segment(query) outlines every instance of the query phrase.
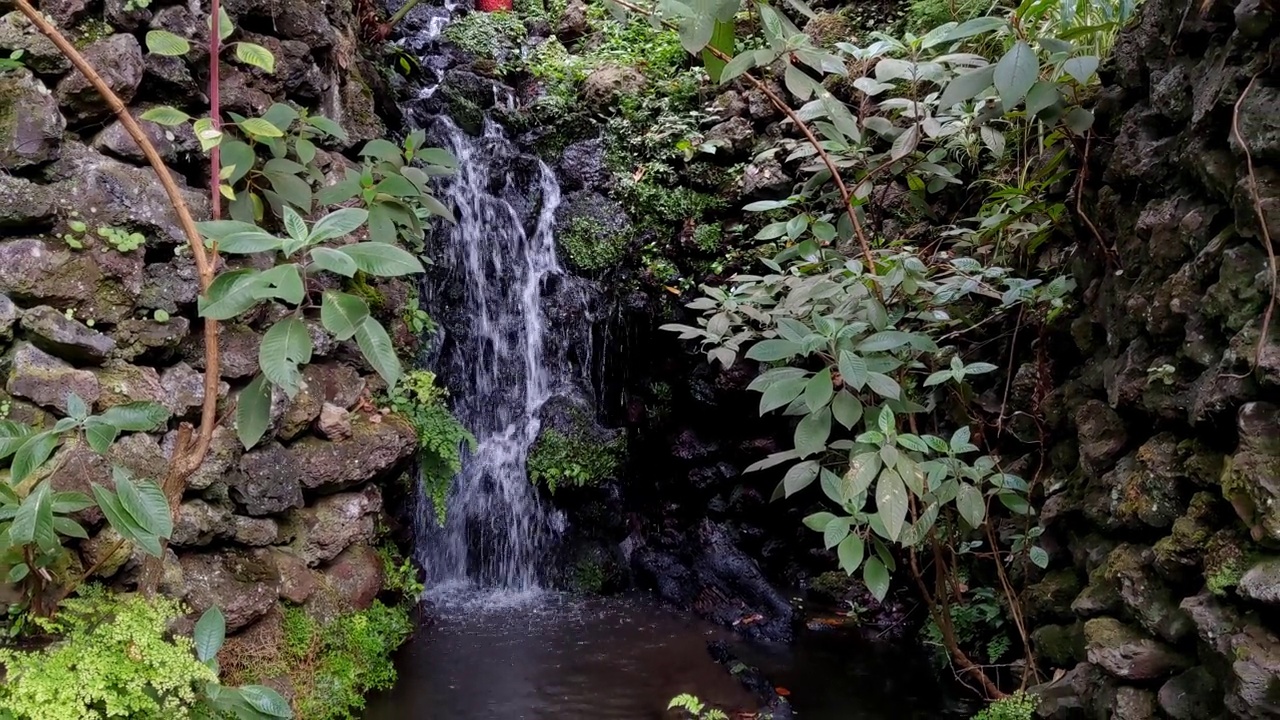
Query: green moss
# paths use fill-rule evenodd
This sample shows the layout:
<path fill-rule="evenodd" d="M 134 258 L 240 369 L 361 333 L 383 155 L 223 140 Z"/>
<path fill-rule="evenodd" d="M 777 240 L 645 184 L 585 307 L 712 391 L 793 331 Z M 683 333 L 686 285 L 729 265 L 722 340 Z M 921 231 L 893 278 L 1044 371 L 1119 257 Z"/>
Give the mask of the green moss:
<path fill-rule="evenodd" d="M 604 443 L 592 437 L 581 427 L 570 436 L 549 427 L 542 432 L 530 453 L 527 464 L 531 482 L 545 484 L 553 494 L 562 485 L 569 484 L 580 487 L 596 484 L 614 475 L 619 470 L 625 449 L 625 441 L 620 438 L 612 442 Z"/>
<path fill-rule="evenodd" d="M 449 109 L 449 116 L 457 125 L 465 131 L 472 134 L 478 134 L 483 130 L 484 112 L 475 102 L 459 93 L 452 87 L 446 85 L 441 88 L 440 92 Z"/>
<path fill-rule="evenodd" d="M 708 212 L 720 209 L 724 206 L 724 201 L 718 197 L 683 186 L 673 187 L 651 181 L 647 177 L 637 182 L 626 177 L 620 178 L 617 195 L 631 217 L 636 218 L 643 224 L 669 229 L 671 223 L 700 218 Z"/>
<path fill-rule="evenodd" d="M 95 42 L 111 35 L 116 31 L 111 25 L 101 18 L 89 17 L 77 24 L 71 31 L 74 46 L 78 49 L 82 49 Z"/>
<path fill-rule="evenodd" d="M 601 221 L 588 217 L 581 216 L 573 218 L 567 230 L 558 235 L 558 240 L 570 263 L 577 270 L 587 272 L 598 272 L 618 264 L 626 256 L 626 247 L 629 239 L 626 235 L 609 229 Z"/>
<path fill-rule="evenodd" d="M 471 12 L 462 18 L 449 24 L 444 31 L 444 37 L 460 49 L 483 58 L 498 59 L 507 52 L 516 49 L 527 35 L 524 25 L 517 13 L 505 12 Z"/>
<path fill-rule="evenodd" d="M 694 231 L 693 238 L 694 243 L 702 252 L 712 253 L 720 250 L 723 242 L 723 230 L 720 224 L 709 224 L 705 223 L 697 226 Z"/>
<path fill-rule="evenodd" d="M 1038 703 L 1037 697 L 1021 690 L 995 702 L 974 716 L 971 720 L 1032 720 Z"/>
<path fill-rule="evenodd" d="M 357 272 L 354 277 L 347 280 L 344 288 L 347 292 L 363 299 L 369 306 L 372 311 L 382 310 L 387 304 L 387 300 L 381 291 L 369 283 L 368 276 L 361 272 Z"/>
<path fill-rule="evenodd" d="M 419 445 L 419 471 L 424 491 L 432 501 L 437 521 L 440 525 L 444 525 L 448 494 L 454 476 L 461 470 L 462 446 L 475 447 L 476 441 L 473 435 L 460 423 L 447 406 L 447 390 L 436 385 L 434 373 L 426 370 L 414 370 L 405 374 L 389 394 L 388 399 L 393 410 L 405 418 L 416 429 Z"/>
<path fill-rule="evenodd" d="M 1213 535 L 1204 546 L 1204 573 L 1206 586 L 1214 595 L 1223 596 L 1236 587 L 1248 565 L 1248 551 L 1243 541 L 1228 531 L 1222 531 Z"/>

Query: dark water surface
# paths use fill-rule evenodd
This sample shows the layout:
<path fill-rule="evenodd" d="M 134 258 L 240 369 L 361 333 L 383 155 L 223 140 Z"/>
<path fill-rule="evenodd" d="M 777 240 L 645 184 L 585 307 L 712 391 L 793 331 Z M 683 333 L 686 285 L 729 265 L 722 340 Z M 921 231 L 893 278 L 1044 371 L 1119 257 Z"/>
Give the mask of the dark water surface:
<path fill-rule="evenodd" d="M 964 712 L 946 712 L 946 693 L 920 655 L 882 645 L 806 633 L 791 647 L 748 646 L 736 641 L 730 632 L 643 598 L 603 598 L 545 594 L 525 597 L 506 595 L 449 602 L 436 611 L 435 619 L 398 656 L 399 680 L 394 689 L 370 698 L 365 720 L 656 720 L 669 717 L 664 711 L 670 698 L 685 691 L 725 709 L 755 709 L 755 699 L 705 650 L 708 640 L 729 640 L 738 656 L 761 667 L 776 684 L 785 688 L 799 718 L 822 720 L 903 720 L 968 717 Z"/>

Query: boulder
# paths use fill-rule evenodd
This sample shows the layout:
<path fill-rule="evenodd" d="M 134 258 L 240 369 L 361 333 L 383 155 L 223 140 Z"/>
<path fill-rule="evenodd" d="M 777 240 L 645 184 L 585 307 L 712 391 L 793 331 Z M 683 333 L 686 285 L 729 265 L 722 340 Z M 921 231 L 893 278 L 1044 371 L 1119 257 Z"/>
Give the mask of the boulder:
<path fill-rule="evenodd" d="M 42 11 L 57 22 L 57 24 L 65 28 L 73 27 L 87 14 L 90 4 L 88 0 L 41 0 L 40 7 Z"/>
<path fill-rule="evenodd" d="M 1089 662 L 1100 667 L 1116 678 L 1129 681 L 1140 681 L 1157 679 L 1188 668 L 1191 664 L 1187 658 L 1166 644 L 1112 618 L 1103 617 L 1089 620 L 1085 624 L 1086 654 Z"/>
<path fill-rule="evenodd" d="M 117 323 L 110 334 L 118 345 L 112 356 L 128 362 L 144 356 L 154 359 L 167 359 L 179 347 L 182 340 L 188 336 L 191 324 L 187 317 L 177 316 L 161 321 L 151 318 L 129 317 Z"/>
<path fill-rule="evenodd" d="M 1191 619 L 1179 606 L 1172 593 L 1152 567 L 1153 553 L 1149 548 L 1131 544 L 1121 544 L 1114 549 L 1100 569 L 1093 574 L 1115 589 L 1121 603 L 1129 616 L 1133 618 L 1145 629 L 1170 642 L 1178 642 L 1194 629 Z"/>
<path fill-rule="evenodd" d="M 57 102 L 46 87 L 27 70 L 0 74 L 0 170 L 14 171 L 46 163 L 57 158 L 66 122 L 58 108 Z"/>
<path fill-rule="evenodd" d="M 214 429 L 209 449 L 202 463 L 187 479 L 188 488 L 192 490 L 204 490 L 219 482 L 223 482 L 240 464 L 243 447 L 230 428 L 220 425 Z M 166 458 L 171 457 L 177 434 L 175 430 L 165 435 L 162 447 Z"/>
<path fill-rule="evenodd" d="M 49 464 L 48 477 L 53 490 L 79 492 L 92 496 L 92 485 L 97 484 L 109 489 L 115 488 L 111 465 L 117 465 L 131 473 L 133 477 L 160 481 L 168 464 L 158 444 L 151 436 L 141 433 L 134 433 L 122 437 L 113 444 L 105 457 L 95 452 L 83 441 L 67 442 L 54 454 Z M 104 518 L 101 511 L 96 505 L 74 514 L 75 519 L 94 526 Z"/>
<path fill-rule="evenodd" d="M 34 183 L 26 179 L 5 173 L 0 173 L 0 229 L 28 233 L 50 228 L 57 218 L 55 192 L 48 186 Z"/>
<path fill-rule="evenodd" d="M 115 341 L 106 335 L 49 306 L 38 306 L 24 311 L 21 324 L 34 345 L 47 352 L 65 360 L 78 364 L 101 365 L 115 348 Z"/>
<path fill-rule="evenodd" d="M 323 492 L 333 492 L 349 488 L 382 476 L 413 455 L 417 445 L 416 432 L 407 422 L 397 416 L 387 416 L 382 422 L 374 423 L 359 417 L 352 423 L 350 437 L 342 440 L 324 440 L 306 436 L 291 445 L 288 451 L 290 468 L 305 489 Z"/>
<path fill-rule="evenodd" d="M 148 7 L 142 7 L 140 3 L 135 3 L 128 0 L 103 0 L 104 19 L 111 27 L 130 32 L 135 32 L 150 22 L 153 17 L 153 11 Z"/>
<path fill-rule="evenodd" d="M 184 307 L 195 303 L 199 294 L 199 280 L 194 264 L 182 258 L 176 258 L 164 263 L 152 263 L 145 266 L 143 285 L 138 302 L 140 307 L 167 312 L 174 317 Z"/>
<path fill-rule="evenodd" d="M 138 119 L 148 108 L 136 107 L 130 110 L 145 135 L 165 162 L 172 162 L 178 159 L 181 153 L 194 151 L 199 147 L 197 139 L 188 125 L 180 125 L 170 129 L 150 121 Z M 141 149 L 119 120 L 115 120 L 94 137 L 91 144 L 93 148 L 119 159 L 140 165 L 149 163 Z"/>
<path fill-rule="evenodd" d="M 7 342 L 13 339 L 13 329 L 19 318 L 19 308 L 6 296 L 0 293 L 0 342 Z"/>
<path fill-rule="evenodd" d="M 324 403 L 318 420 L 316 428 L 320 435 L 330 440 L 345 440 L 350 438 L 352 434 L 352 428 L 351 415 L 349 411 L 331 403 Z"/>
<path fill-rule="evenodd" d="M 132 560 L 139 559 L 141 551 L 127 542 L 121 543 L 122 538 L 116 530 L 108 525 L 80 544 L 80 553 L 82 564 L 87 568 L 95 568 L 91 576 L 106 579 L 116 575 Z"/>
<path fill-rule="evenodd" d="M 751 122 L 741 117 L 732 117 L 710 128 L 705 135 L 705 143 L 714 146 L 719 151 L 727 155 L 744 153 L 750 149 L 755 140 L 755 133 Z"/>
<path fill-rule="evenodd" d="M 1250 720 L 1280 717 L 1280 639 L 1263 627 L 1250 624 L 1231 637 L 1229 643 L 1230 653 L 1226 658 L 1230 663 L 1230 676 L 1224 703 L 1232 718 L 1244 718 Z"/>
<path fill-rule="evenodd" d="M 230 536 L 235 542 L 245 546 L 258 547 L 271 545 L 279 541 L 280 529 L 277 522 L 269 518 L 255 518 L 236 515 L 232 517 Z"/>
<path fill-rule="evenodd" d="M 194 499 L 185 501 L 180 505 L 174 519 L 174 528 L 170 543 L 175 547 L 196 547 L 208 545 L 216 539 L 230 535 L 232 516 L 226 507 L 211 504 L 203 500 Z"/>
<path fill-rule="evenodd" d="M 1156 697 L 1155 693 L 1149 690 L 1125 686 L 1117 689 L 1110 705 L 1110 717 L 1128 720 L 1153 720 L 1158 717 Z"/>
<path fill-rule="evenodd" d="M 381 493 L 376 486 L 369 486 L 360 492 L 342 493 L 321 498 L 310 506 L 291 511 L 286 518 L 287 531 L 295 536 L 290 548 L 309 566 L 314 567 L 335 558 L 344 550 L 354 544 L 371 540 L 375 531 L 375 520 L 382 507 Z"/>
<path fill-rule="evenodd" d="M 1236 588 L 1236 593 L 1255 601 L 1275 605 L 1280 603 L 1280 557 L 1270 557 L 1254 563 L 1243 575 Z"/>
<path fill-rule="evenodd" d="M 144 66 L 142 51 L 137 39 L 132 34 L 115 34 L 95 42 L 81 51 L 86 60 L 97 72 L 110 89 L 126 104 L 132 100 L 143 78 Z M 112 112 L 97 91 L 79 71 L 73 71 L 58 83 L 56 90 L 58 100 L 71 124 L 78 125 L 108 117 Z"/>
<path fill-rule="evenodd" d="M 1240 441 L 1236 453 L 1226 462 L 1221 479 L 1223 496 L 1232 504 L 1240 518 L 1250 527 L 1255 540 L 1280 541 L 1280 407 L 1267 402 L 1251 402 L 1243 405 L 1238 412 L 1237 423 Z"/>
<path fill-rule="evenodd" d="M 1214 676 L 1204 666 L 1198 666 L 1171 678 L 1160 687 L 1157 697 L 1160 708 L 1171 720 L 1201 720 L 1218 717 L 1222 710 L 1222 690 Z"/>
<path fill-rule="evenodd" d="M 767 194 L 771 195 L 789 188 L 794 181 L 792 177 L 787 174 L 776 157 L 772 156 L 749 165 L 744 169 L 740 180 L 741 194 L 748 197 L 760 194 Z"/>
<path fill-rule="evenodd" d="M 1078 622 L 1071 625 L 1040 625 L 1031 632 L 1031 639 L 1038 659 L 1052 667 L 1072 667 L 1077 662 L 1082 662 L 1085 658 L 1083 623 Z"/>
<path fill-rule="evenodd" d="M 192 617 L 198 617 L 211 607 L 219 607 L 225 617 L 226 629 L 229 634 L 247 626 L 268 612 L 276 604 L 282 579 L 274 565 L 250 554 L 237 552 L 216 552 L 204 554 L 187 554 L 179 558 L 185 584 L 184 600 L 192 609 Z"/>
<path fill-rule="evenodd" d="M 1081 461 L 1087 471 L 1097 476 L 1107 471 L 1123 451 L 1128 441 L 1125 424 L 1118 414 L 1104 403 L 1097 400 L 1090 400 L 1081 406 L 1075 415 Z"/>
<path fill-rule="evenodd" d="M 310 597 L 305 607 L 309 614 L 324 623 L 331 621 L 343 614 L 366 609 L 372 605 L 383 585 L 383 564 L 380 556 L 374 549 L 364 544 L 357 544 L 346 549 L 329 564 L 320 570 L 321 588 Z"/>
<path fill-rule="evenodd" d="M 320 574 L 310 568 L 304 560 L 288 548 L 273 547 L 258 551 L 260 557 L 272 563 L 275 567 L 281 579 L 280 586 L 280 598 L 295 604 L 304 604 L 320 585 Z"/>
<path fill-rule="evenodd" d="M 240 324 L 221 324 L 219 328 L 220 377 L 230 380 L 250 378 L 258 373 L 258 356 L 261 343 L 261 335 L 247 326 Z M 187 362 L 201 371 L 205 370 L 204 340 L 196 334 L 188 337 L 182 346 L 182 353 Z"/>
<path fill-rule="evenodd" d="M 567 192 L 588 189 L 597 190 L 608 187 L 612 180 L 612 174 L 605 161 L 605 151 L 602 139 L 597 138 L 571 144 L 565 148 L 557 165 L 557 176 L 560 180 L 562 189 Z"/>
<path fill-rule="evenodd" d="M 637 68 L 612 65 L 603 65 L 590 73 L 583 82 L 582 96 L 588 105 L 596 109 L 603 109 L 613 104 L 620 95 L 636 94 L 646 86 L 648 80 Z"/>
<path fill-rule="evenodd" d="M 233 19 L 250 14 L 273 28 L 276 35 L 281 38 L 303 42 L 314 50 L 322 50 L 330 47 L 341 37 L 330 23 L 325 12 L 317 12 L 317 7 L 307 0 L 228 0 L 226 6 Z"/>
<path fill-rule="evenodd" d="M 239 462 L 240 472 L 235 476 L 227 479 L 232 498 L 251 516 L 262 516 L 281 512 L 293 508 L 303 508 L 301 470 L 295 465 L 291 452 L 277 442 L 268 442 L 243 455 Z"/>
<path fill-rule="evenodd" d="M 15 10 L 0 17 L 0 50 L 4 50 L 8 54 L 14 51 L 22 51 L 21 63 L 27 68 L 43 75 L 60 75 L 70 70 L 72 66 L 70 62 L 45 35 L 38 31 L 21 12 Z"/>
<path fill-rule="evenodd" d="M 159 381 L 164 393 L 164 405 L 177 417 L 186 417 L 199 413 L 204 401 L 204 375 L 184 362 L 167 368 L 159 375 Z"/>
<path fill-rule="evenodd" d="M 96 403 L 101 392 L 98 379 L 91 371 L 78 369 L 28 343 L 22 343 L 10 358 L 6 389 L 10 394 L 30 400 L 36 404 L 66 412 L 68 395 L 74 393 L 87 403 Z"/>
<path fill-rule="evenodd" d="M 111 407 L 138 401 L 146 401 L 164 405 L 167 397 L 157 372 L 153 367 L 133 365 L 113 360 L 100 370 L 95 371 L 102 392 L 95 406 L 96 411 L 101 412 Z"/>
<path fill-rule="evenodd" d="M 303 371 L 303 378 L 309 387 L 314 388 L 324 402 L 345 409 L 350 409 L 356 405 L 366 390 L 366 382 L 355 368 L 347 364 L 335 363 L 316 363 L 307 366 Z"/>
<path fill-rule="evenodd" d="M 286 400 L 283 414 L 276 430 L 276 436 L 287 442 L 294 439 L 307 430 L 310 426 L 320 415 L 324 402 L 321 396 L 323 388 L 313 387 L 304 380 L 298 392 L 293 398 Z"/>
<path fill-rule="evenodd" d="M 89 302 L 93 297 L 102 273 L 86 253 L 73 253 L 67 246 L 38 239 L 0 240 L 0 292 L 24 304 L 33 303 L 45 303 L 61 307 L 72 307 Z"/>
<path fill-rule="evenodd" d="M 1071 614 L 1070 606 L 1072 602 L 1081 591 L 1081 582 L 1074 569 L 1067 568 L 1048 572 L 1040 582 L 1027 586 L 1022 595 L 1024 612 L 1030 624 L 1037 625 L 1057 619 L 1067 619 Z"/>
<path fill-rule="evenodd" d="M 569 0 L 555 27 L 555 35 L 563 43 L 570 43 L 585 35 L 589 29 L 586 3 L 582 0 Z"/>

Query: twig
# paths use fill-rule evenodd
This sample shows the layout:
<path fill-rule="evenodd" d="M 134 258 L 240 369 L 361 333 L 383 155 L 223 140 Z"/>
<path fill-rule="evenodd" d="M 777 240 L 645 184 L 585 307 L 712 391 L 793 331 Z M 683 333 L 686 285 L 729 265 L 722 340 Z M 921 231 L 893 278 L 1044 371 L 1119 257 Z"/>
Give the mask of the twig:
<path fill-rule="evenodd" d="M 1239 115 L 1242 104 L 1256 83 L 1256 74 L 1251 79 L 1233 107 L 1232 124 L 1232 132 L 1245 155 L 1249 184 L 1249 190 L 1254 210 L 1258 219 L 1261 239 L 1268 258 L 1270 275 L 1269 299 L 1263 320 L 1254 359 L 1254 368 L 1259 367 L 1264 346 L 1267 341 L 1276 301 L 1277 281 L 1277 259 L 1270 235 L 1267 221 L 1257 187 L 1257 181 L 1250 149 L 1239 129 Z"/>

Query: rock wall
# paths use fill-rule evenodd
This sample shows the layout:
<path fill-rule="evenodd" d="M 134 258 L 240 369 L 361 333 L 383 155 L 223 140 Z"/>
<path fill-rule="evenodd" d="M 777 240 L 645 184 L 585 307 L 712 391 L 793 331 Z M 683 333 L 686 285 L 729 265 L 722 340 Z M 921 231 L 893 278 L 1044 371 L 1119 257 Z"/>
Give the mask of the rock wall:
<path fill-rule="evenodd" d="M 1042 364 L 1031 363 L 1018 374 L 1030 382 L 1056 375 L 1056 387 L 1037 411 L 1053 439 L 1043 519 L 1055 547 L 1052 570 L 1024 596 L 1040 663 L 1070 671 L 1042 688 L 1044 717 L 1153 718 L 1276 717 L 1280 710 L 1280 624 L 1276 623 L 1280 583 L 1280 346 L 1275 321 L 1258 350 L 1273 274 L 1258 217 L 1263 216 L 1272 237 L 1280 237 L 1280 76 L 1274 7 L 1254 0 L 1190 3 L 1150 0 L 1120 38 L 1104 77 L 1083 208 L 1098 234 L 1081 222 L 1079 243 L 1093 259 L 1076 263 L 1082 310 Z M 1233 120 L 1244 142 L 1232 136 Z"/>
<path fill-rule="evenodd" d="M 16 11 L 0 17 L 0 50 L 24 49 L 23 67 L 0 76 L 0 414 L 31 425 L 48 428 L 66 410 L 68 392 L 75 392 L 98 412 L 126 402 L 145 399 L 165 405 L 176 422 L 197 420 L 202 398 L 203 345 L 195 304 L 198 288 L 194 266 L 165 195 L 135 146 L 86 82 Z M 196 614 L 213 605 L 221 606 L 232 634 L 264 618 L 279 623 L 279 602 L 303 604 L 318 618 L 369 606 L 382 587 L 382 561 L 371 547 L 383 509 L 383 482 L 398 476 L 416 448 L 416 433 L 402 419 L 381 414 L 368 401 L 381 383 L 352 345 L 337 342 L 310 320 L 317 357 L 305 372 L 305 387 L 295 398 L 275 397 L 271 431 L 257 447 L 244 453 L 229 420 L 238 392 L 255 375 L 262 329 L 279 313 L 265 305 L 241 322 L 222 325 L 220 421 L 207 459 L 191 478 L 165 559 L 164 591 L 184 599 Z M 224 110 L 257 115 L 276 102 L 289 102 L 341 122 L 350 138 L 319 150 L 320 166 L 338 170 L 349 162 L 339 153 L 386 133 L 369 86 L 380 78 L 356 52 L 357 23 L 351 3 L 290 0 L 229 0 L 225 4 L 238 29 L 236 37 L 268 46 L 278 60 L 275 74 L 222 62 Z M 142 9 L 127 10 L 123 1 L 46 0 L 43 8 L 76 38 L 85 55 L 136 114 L 155 103 L 177 105 L 195 117 L 204 116 L 204 19 L 185 4 L 157 1 Z M 78 440 L 65 443 L 51 461 L 49 476 L 57 489 L 88 491 L 91 483 L 112 486 L 110 463 L 118 463 L 144 478 L 163 474 L 176 432 L 125 435 L 103 459 Z M 208 218 L 207 161 L 187 127 L 172 129 L 142 122 L 176 173 L 197 219 Z M 92 577 L 124 588 L 135 582 L 142 556 L 125 552 L 107 558 L 117 539 L 95 507 L 80 518 L 91 533 L 73 563 L 96 568 Z M 142 40 L 149 29 L 165 29 L 191 39 L 193 51 L 188 59 L 145 54 Z M 105 226 L 143 234 L 144 246 L 122 252 L 95 232 Z M 394 316 L 409 290 L 401 283 L 373 288 Z M 399 317 L 389 317 L 398 339 L 408 334 Z"/>

